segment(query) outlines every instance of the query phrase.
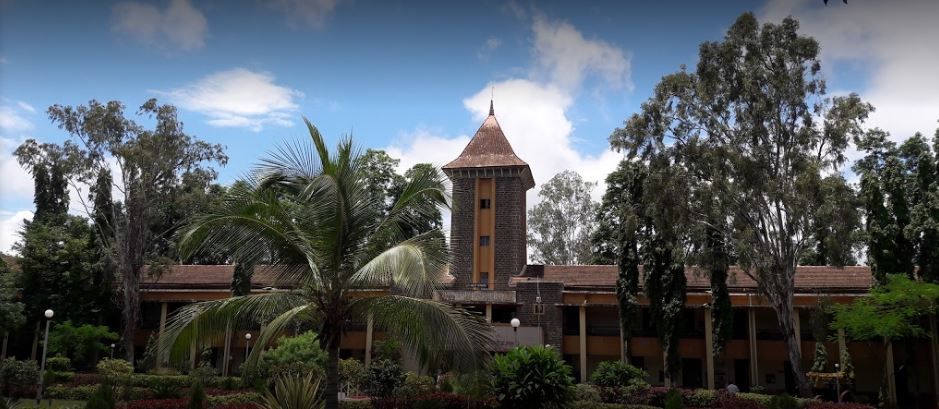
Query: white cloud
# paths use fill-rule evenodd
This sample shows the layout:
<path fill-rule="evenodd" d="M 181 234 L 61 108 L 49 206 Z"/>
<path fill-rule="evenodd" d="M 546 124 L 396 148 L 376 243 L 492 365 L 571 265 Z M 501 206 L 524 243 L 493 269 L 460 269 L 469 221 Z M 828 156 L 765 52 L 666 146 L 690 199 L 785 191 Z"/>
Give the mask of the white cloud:
<path fill-rule="evenodd" d="M 290 24 L 296 26 L 305 26 L 317 29 L 325 27 L 328 17 L 333 13 L 339 2 L 338 0 L 275 0 L 270 4 L 275 8 L 285 13 Z"/>
<path fill-rule="evenodd" d="M 493 52 L 499 48 L 502 44 L 502 41 L 497 37 L 489 37 L 480 48 L 477 52 L 477 58 L 482 61 L 487 61 Z"/>
<path fill-rule="evenodd" d="M 272 74 L 252 71 L 242 68 L 235 69 L 214 73 L 186 86 L 168 91 L 152 91 L 167 96 L 175 103 L 184 108 L 202 113 L 208 116 L 210 125 L 221 127 L 244 127 L 256 132 L 262 130 L 264 125 L 292 126 L 291 117 L 298 107 L 294 99 L 303 97 L 303 93 L 275 83 Z"/>
<path fill-rule="evenodd" d="M 631 65 L 630 58 L 622 49 L 601 40 L 588 40 L 572 25 L 564 21 L 552 21 L 541 15 L 536 15 L 533 21 L 534 44 L 533 49 L 536 61 L 536 71 L 542 75 L 546 75 L 551 83 L 570 91 L 577 89 L 586 75 L 593 73 L 598 74 L 607 82 L 607 86 L 615 88 L 625 87 L 631 89 Z"/>
<path fill-rule="evenodd" d="M 9 60 L 8 59 L 4 57 L 0 57 L 0 64 L 8 64 L 9 62 Z"/>
<path fill-rule="evenodd" d="M 32 197 L 34 188 L 32 179 L 28 172 L 20 166 L 13 154 L 14 151 L 24 140 L 17 140 L 0 136 L 0 175 L 2 175 L 3 181 L 0 185 L 0 197 L 5 200 L 24 199 L 28 199 Z"/>
<path fill-rule="evenodd" d="M 475 121 L 480 122 L 488 115 L 491 89 L 495 88 L 495 112 L 505 134 L 519 157 L 530 164 L 536 184 L 541 184 L 563 170 L 575 170 L 588 181 L 599 182 L 592 195 L 598 200 L 605 189 L 604 178 L 618 165 L 621 155 L 608 150 L 592 156 L 578 151 L 574 139 L 574 124 L 568 113 L 585 78 L 590 75 L 598 75 L 609 82 L 629 87 L 629 61 L 624 52 L 605 42 L 585 39 L 574 27 L 565 22 L 553 22 L 537 17 L 533 23 L 535 34 L 532 78 L 518 78 L 489 83 L 473 94 L 464 99 L 463 103 Z M 442 165 L 457 157 L 469 140 L 469 135 L 447 136 L 420 129 L 384 148 L 391 156 L 401 158 L 401 168 L 405 169 L 420 161 Z M 537 187 L 528 193 L 528 206 L 532 207 L 538 203 Z M 605 56 L 616 63 L 606 64 L 598 60 L 599 56 Z M 569 54 L 570 62 L 564 59 L 565 52 Z"/>
<path fill-rule="evenodd" d="M 121 34 L 125 34 L 146 45 L 164 49 L 170 48 L 188 51 L 204 48 L 208 27 L 208 23 L 202 12 L 197 9 L 187 0 L 171 0 L 166 9 L 162 10 L 152 5 L 141 2 L 131 1 L 115 4 L 112 9 L 112 30 Z"/>
<path fill-rule="evenodd" d="M 10 133 L 23 132 L 33 129 L 33 124 L 27 119 L 17 112 L 17 110 L 10 106 L 0 106 L 0 130 Z"/>
<path fill-rule="evenodd" d="M 33 216 L 32 212 L 28 210 L 21 210 L 13 212 L 0 210 L 0 252 L 8 254 L 12 253 L 11 249 L 15 243 L 19 240 L 19 233 L 23 226 L 23 219 L 31 220 Z"/>
<path fill-rule="evenodd" d="M 35 113 L 36 109 L 31 105 L 23 101 L 18 101 L 17 104 L 19 107 L 31 113 Z"/>
<path fill-rule="evenodd" d="M 828 78 L 838 78 L 840 73 L 833 69 L 836 63 L 863 64 L 870 74 L 864 89 L 855 90 L 866 100 L 875 106 L 876 112 L 869 118 L 868 125 L 880 127 L 891 133 L 894 140 L 902 140 L 918 131 L 930 136 L 936 128 L 939 117 L 939 77 L 936 73 L 939 62 L 936 40 L 939 36 L 939 25 L 934 21 L 939 12 L 939 2 L 932 0 L 912 0 L 899 3 L 870 0 L 856 0 L 847 5 L 832 1 L 826 8 L 821 2 L 810 0 L 771 0 L 762 12 L 764 19 L 777 22 L 790 14 L 801 22 L 801 31 L 816 38 L 821 44 L 823 64 Z"/>

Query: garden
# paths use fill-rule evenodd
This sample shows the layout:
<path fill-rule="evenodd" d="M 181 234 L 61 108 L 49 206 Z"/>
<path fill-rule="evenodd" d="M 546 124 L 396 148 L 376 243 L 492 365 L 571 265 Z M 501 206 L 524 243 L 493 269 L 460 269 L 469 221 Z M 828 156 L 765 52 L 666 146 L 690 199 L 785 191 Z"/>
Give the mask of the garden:
<path fill-rule="evenodd" d="M 871 406 L 750 393 L 731 393 L 727 391 L 675 389 L 650 386 L 643 370 L 617 360 L 600 363 L 587 383 L 575 384 L 571 369 L 553 347 L 519 347 L 493 357 L 483 369 L 473 373 L 443 372 L 434 377 L 405 371 L 400 344 L 393 341 L 376 342 L 372 360 L 369 365 L 352 358 L 339 360 L 341 409 L 470 408 L 674 409 L 683 408 L 764 409 L 863 409 Z M 317 346 L 315 332 L 306 332 L 296 336 L 282 338 L 275 347 L 263 352 L 257 366 L 245 377 L 221 377 L 205 362 L 190 370 L 162 368 L 139 374 L 129 362 L 119 359 L 103 358 L 91 370 L 75 371 L 72 359 L 62 356 L 48 357 L 44 377 L 46 385 L 40 407 L 100 409 L 313 409 L 325 407 L 325 352 Z M 35 362 L 9 358 L 0 363 L 0 386 L 6 399 L 0 399 L 0 409 L 35 407 L 36 385 L 40 370 Z"/>

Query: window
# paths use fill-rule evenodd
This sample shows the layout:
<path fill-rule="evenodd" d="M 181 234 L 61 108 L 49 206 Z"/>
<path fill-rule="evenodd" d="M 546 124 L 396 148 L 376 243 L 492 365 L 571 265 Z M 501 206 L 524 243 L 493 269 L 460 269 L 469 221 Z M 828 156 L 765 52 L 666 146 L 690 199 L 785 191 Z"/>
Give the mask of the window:
<path fill-rule="evenodd" d="M 488 286 L 489 273 L 487 272 L 480 272 L 479 275 L 480 275 L 479 280 L 479 284 L 483 286 Z"/>
<path fill-rule="evenodd" d="M 489 209 L 491 206 L 491 200 L 487 198 L 485 199 L 480 199 L 480 209 Z"/>
<path fill-rule="evenodd" d="M 490 242 L 490 237 L 488 236 L 480 236 L 479 243 L 480 246 L 489 246 Z"/>

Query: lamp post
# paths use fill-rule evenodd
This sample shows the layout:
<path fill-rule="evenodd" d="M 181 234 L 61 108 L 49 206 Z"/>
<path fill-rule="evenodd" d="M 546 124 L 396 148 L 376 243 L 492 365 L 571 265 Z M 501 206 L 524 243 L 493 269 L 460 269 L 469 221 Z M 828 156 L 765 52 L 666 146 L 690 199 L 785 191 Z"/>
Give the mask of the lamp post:
<path fill-rule="evenodd" d="M 249 353 L 250 341 L 252 337 L 251 333 L 250 332 L 245 334 L 246 343 L 245 356 L 245 363 L 247 363 Z"/>
<path fill-rule="evenodd" d="M 115 343 L 111 343 L 110 346 L 110 358 L 113 359 L 114 353 L 114 352 L 116 345 Z"/>
<path fill-rule="evenodd" d="M 520 320 L 517 318 L 513 318 L 510 322 L 511 325 L 513 329 L 515 341 L 515 347 L 519 346 L 518 337 L 518 329 L 520 325 Z"/>
<path fill-rule="evenodd" d="M 835 378 L 836 386 L 836 401 L 841 404 L 840 386 L 840 382 L 841 376 L 839 370 L 840 365 L 836 362 L 834 365 L 835 371 L 837 375 L 836 380 Z"/>
<path fill-rule="evenodd" d="M 54 315 L 54 311 L 51 309 L 47 309 L 44 313 L 46 320 L 45 335 L 43 343 L 43 350 L 40 373 L 39 374 L 38 385 L 36 399 L 37 407 L 39 406 L 42 396 L 44 381 L 44 373 L 47 353 L 48 345 L 49 330 L 51 321 Z"/>

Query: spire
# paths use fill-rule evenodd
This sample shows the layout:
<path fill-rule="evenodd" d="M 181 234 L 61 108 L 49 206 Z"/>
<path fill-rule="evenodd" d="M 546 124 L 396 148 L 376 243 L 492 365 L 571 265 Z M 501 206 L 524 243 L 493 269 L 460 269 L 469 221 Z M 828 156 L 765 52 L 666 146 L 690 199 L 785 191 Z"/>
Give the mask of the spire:
<path fill-rule="evenodd" d="M 491 98 L 490 103 L 489 117 L 490 116 L 494 116 L 494 108 L 493 101 Z"/>

